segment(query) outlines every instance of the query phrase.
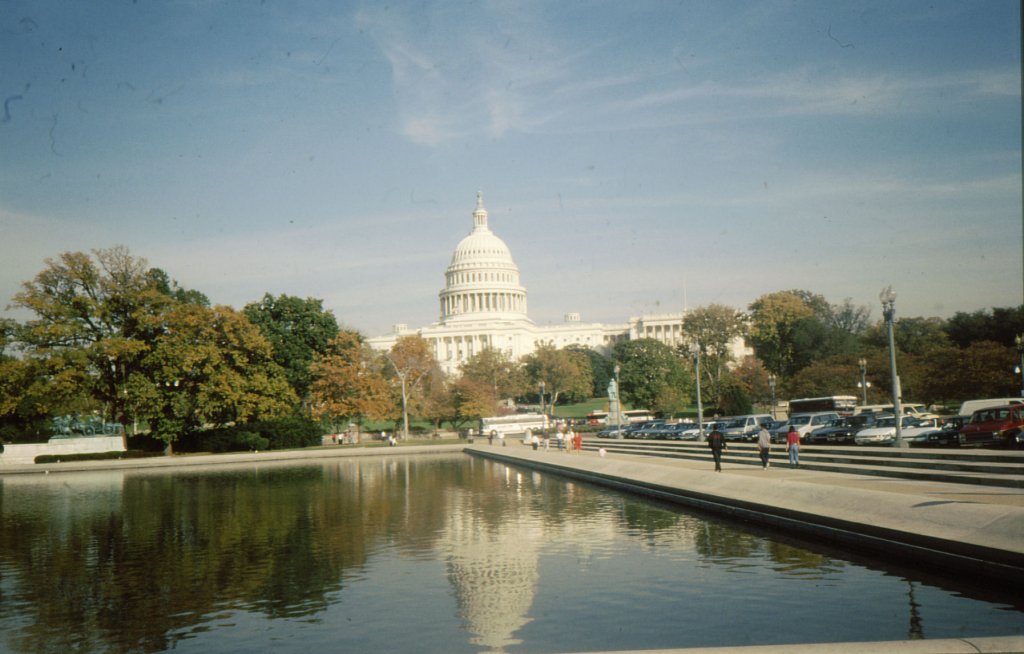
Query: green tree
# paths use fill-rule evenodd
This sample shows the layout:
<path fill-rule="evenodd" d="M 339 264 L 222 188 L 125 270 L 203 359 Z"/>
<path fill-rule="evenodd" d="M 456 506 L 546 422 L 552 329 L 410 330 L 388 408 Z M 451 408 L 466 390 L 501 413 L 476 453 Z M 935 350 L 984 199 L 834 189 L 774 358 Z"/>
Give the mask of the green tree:
<path fill-rule="evenodd" d="M 242 314 L 229 307 L 219 306 L 211 308 L 192 304 L 176 306 L 155 319 L 161 334 L 153 343 L 142 362 L 143 369 L 128 379 L 129 393 L 138 399 L 141 413 L 148 419 L 153 435 L 171 446 L 180 436 L 193 433 L 205 426 L 220 427 L 230 422 L 242 423 L 286 416 L 293 410 L 297 400 L 281 369 L 273 360 L 270 345 L 255 326 Z"/>
<path fill-rule="evenodd" d="M 364 420 L 381 420 L 392 414 L 394 407 L 387 382 L 376 363 L 376 355 L 363 340 L 361 335 L 354 331 L 345 330 L 338 333 L 328 344 L 324 353 L 315 354 L 311 367 L 312 382 L 310 388 L 311 411 L 314 418 L 329 421 L 336 433 L 350 422 L 362 424 Z"/>
<path fill-rule="evenodd" d="M 206 295 L 196 290 L 185 289 L 179 286 L 177 281 L 172 279 L 166 272 L 158 268 L 151 268 L 146 274 L 155 289 L 168 297 L 173 298 L 176 302 L 186 304 L 195 304 L 206 307 L 210 307 L 210 301 Z"/>
<path fill-rule="evenodd" d="M 611 358 L 620 365 L 620 392 L 624 402 L 634 406 L 653 410 L 666 397 L 674 397 L 674 389 L 687 398 L 693 389 L 692 374 L 668 345 L 654 339 L 645 338 L 616 343 Z"/>
<path fill-rule="evenodd" d="M 979 341 L 991 341 L 1006 346 L 1015 345 L 1015 336 L 1024 333 L 1024 305 L 1008 308 L 994 308 L 990 310 L 980 310 L 972 313 L 958 312 L 949 319 L 944 326 L 950 340 L 962 348 Z"/>
<path fill-rule="evenodd" d="M 339 327 L 334 315 L 323 308 L 321 299 L 295 297 L 282 294 L 275 298 L 268 293 L 261 301 L 247 304 L 243 310 L 251 322 L 257 326 L 273 347 L 274 359 L 284 370 L 290 385 L 301 400 L 306 400 L 312 379 L 310 366 L 316 355 L 325 353 L 330 342 L 338 335 Z"/>
<path fill-rule="evenodd" d="M 590 365 L 592 377 L 592 387 L 590 393 L 591 397 L 606 397 L 609 383 L 614 377 L 614 364 L 609 357 L 605 356 L 589 347 L 582 345 L 573 344 L 566 347 L 566 351 L 577 351 L 582 353 L 587 356 L 590 361 Z"/>

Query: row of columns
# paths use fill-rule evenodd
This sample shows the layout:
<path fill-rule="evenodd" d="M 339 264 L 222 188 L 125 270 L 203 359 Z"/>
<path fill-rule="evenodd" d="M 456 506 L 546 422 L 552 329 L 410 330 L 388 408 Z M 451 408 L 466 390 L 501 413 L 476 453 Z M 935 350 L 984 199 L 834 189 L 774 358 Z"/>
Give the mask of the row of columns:
<path fill-rule="evenodd" d="M 435 358 L 440 362 L 455 360 L 462 362 L 485 348 L 493 345 L 491 335 L 483 334 L 467 334 L 434 338 L 434 350 Z"/>
<path fill-rule="evenodd" d="M 670 345 L 674 345 L 680 343 L 682 338 L 682 324 L 651 325 L 643 325 L 642 330 L 637 330 L 633 337 L 638 338 L 651 338 Z"/>
<path fill-rule="evenodd" d="M 458 314 L 493 311 L 504 312 L 526 313 L 526 298 L 525 293 L 508 292 L 484 292 L 482 293 L 462 293 L 449 295 L 441 297 L 441 312 L 444 317 Z"/>

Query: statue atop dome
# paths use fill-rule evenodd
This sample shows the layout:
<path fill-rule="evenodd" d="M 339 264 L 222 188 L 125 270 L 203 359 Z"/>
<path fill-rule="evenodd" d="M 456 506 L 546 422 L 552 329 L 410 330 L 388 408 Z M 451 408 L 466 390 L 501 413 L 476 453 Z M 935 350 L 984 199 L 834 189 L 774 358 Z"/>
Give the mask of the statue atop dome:
<path fill-rule="evenodd" d="M 473 213 L 474 225 L 474 231 L 481 229 L 488 229 L 487 220 L 488 214 L 483 205 L 482 195 L 482 191 L 477 191 L 476 207 Z"/>

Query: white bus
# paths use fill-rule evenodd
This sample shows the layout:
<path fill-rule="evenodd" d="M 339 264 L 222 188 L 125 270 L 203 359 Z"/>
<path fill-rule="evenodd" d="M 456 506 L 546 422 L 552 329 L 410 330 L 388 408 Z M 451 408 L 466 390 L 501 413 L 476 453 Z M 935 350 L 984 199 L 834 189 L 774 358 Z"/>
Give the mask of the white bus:
<path fill-rule="evenodd" d="M 625 410 L 621 412 L 624 420 L 629 423 L 638 423 L 647 422 L 655 419 L 654 415 L 650 410 L 635 409 L 633 410 Z"/>
<path fill-rule="evenodd" d="M 550 423 L 547 415 L 528 412 L 527 414 L 515 414 L 482 418 L 480 422 L 480 433 L 481 437 L 505 438 L 507 436 L 521 436 L 525 439 L 542 432 L 548 430 Z"/>
<path fill-rule="evenodd" d="M 803 413 L 834 412 L 844 416 L 851 415 L 858 404 L 855 396 L 840 395 L 825 397 L 794 399 L 789 401 L 788 412 L 790 416 Z"/>

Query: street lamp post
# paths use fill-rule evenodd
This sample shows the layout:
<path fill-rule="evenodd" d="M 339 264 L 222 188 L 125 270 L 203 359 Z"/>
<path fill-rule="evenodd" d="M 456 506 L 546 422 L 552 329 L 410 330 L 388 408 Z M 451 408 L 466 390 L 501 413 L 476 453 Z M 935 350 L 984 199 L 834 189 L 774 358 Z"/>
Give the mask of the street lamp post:
<path fill-rule="evenodd" d="M 860 381 L 859 385 L 862 390 L 862 405 L 867 405 L 867 394 L 868 384 L 866 380 L 866 368 L 867 362 L 865 358 L 860 358 L 858 362 L 860 373 Z"/>
<path fill-rule="evenodd" d="M 1019 334 L 1015 336 L 1015 342 L 1020 360 L 1019 370 L 1022 376 L 1021 383 L 1021 396 L 1024 397 L 1024 334 Z"/>
<path fill-rule="evenodd" d="M 545 393 L 545 383 L 542 379 L 539 383 L 539 392 L 540 408 L 540 412 L 542 415 L 545 414 L 545 403 L 544 399 Z"/>
<path fill-rule="evenodd" d="M 617 439 L 623 439 L 621 419 L 622 413 L 621 396 L 621 392 L 619 384 L 619 379 L 620 367 L 617 363 L 614 367 L 615 385 L 615 410 L 617 427 L 616 436 Z"/>
<path fill-rule="evenodd" d="M 776 402 L 776 378 L 774 374 L 769 374 L 768 379 L 768 383 L 770 388 L 771 394 L 771 409 L 770 411 L 772 419 L 775 420 Z"/>
<path fill-rule="evenodd" d="M 902 419 L 901 390 L 896 364 L 894 333 L 894 304 L 896 295 L 891 286 L 884 288 L 879 296 L 882 306 L 884 318 L 887 326 L 892 384 L 892 392 L 895 421 L 895 436 L 894 447 L 903 447 L 901 423 Z"/>
<path fill-rule="evenodd" d="M 698 343 L 693 343 L 690 348 L 691 355 L 693 356 L 695 368 L 696 389 L 698 428 L 698 438 L 704 441 L 703 426 L 703 413 L 701 395 L 700 370 L 700 347 Z"/>

